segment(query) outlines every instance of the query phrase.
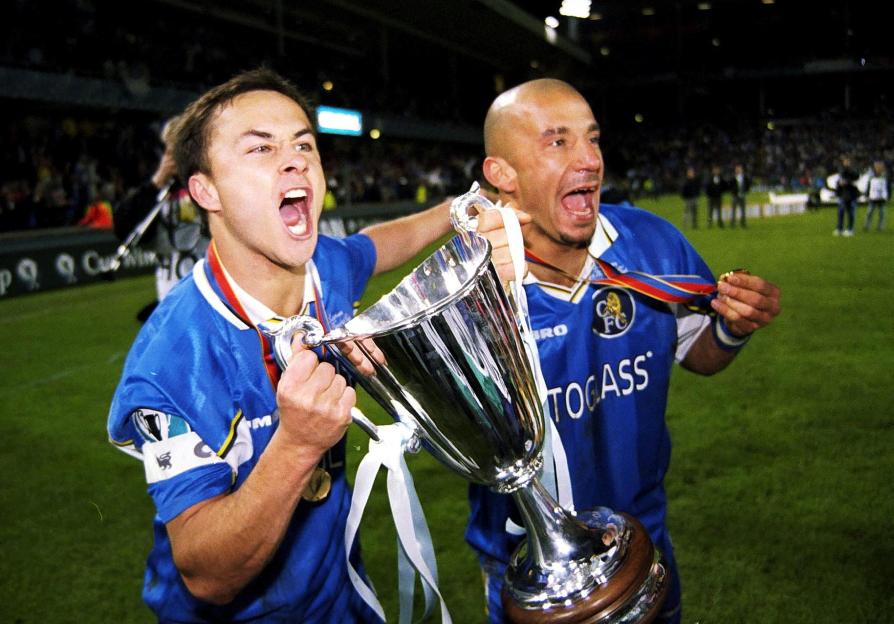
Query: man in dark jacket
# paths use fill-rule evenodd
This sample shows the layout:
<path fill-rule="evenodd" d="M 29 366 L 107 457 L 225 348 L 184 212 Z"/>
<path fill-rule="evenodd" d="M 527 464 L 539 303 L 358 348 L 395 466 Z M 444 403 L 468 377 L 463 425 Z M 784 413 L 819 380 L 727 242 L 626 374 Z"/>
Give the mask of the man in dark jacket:
<path fill-rule="evenodd" d="M 154 250 L 158 264 L 156 271 L 157 300 L 150 303 L 138 312 L 137 317 L 141 322 L 145 321 L 157 305 L 180 280 L 191 271 L 196 262 L 204 256 L 209 239 L 201 218 L 201 212 L 194 204 L 185 185 L 180 183 L 176 176 L 175 166 L 171 151 L 171 138 L 176 121 L 176 117 L 166 123 L 161 136 L 165 149 L 158 167 L 152 178 L 122 200 L 115 209 L 115 234 L 124 241 L 135 228 L 144 226 L 149 222 L 141 238 L 143 245 Z"/>
<path fill-rule="evenodd" d="M 847 237 L 853 236 L 856 205 L 859 194 L 856 184 L 858 177 L 856 171 L 852 168 L 850 158 L 843 155 L 836 188 L 836 193 L 838 197 L 838 207 L 837 224 L 833 234 L 837 236 L 841 235 Z M 847 218 L 846 229 L 844 224 L 845 214 Z"/>
<path fill-rule="evenodd" d="M 721 173 L 721 167 L 714 165 L 706 185 L 706 193 L 708 200 L 708 227 L 712 226 L 715 214 L 719 228 L 723 228 L 722 209 L 721 210 L 722 197 L 726 185 Z"/>
<path fill-rule="evenodd" d="M 686 171 L 686 177 L 681 190 L 681 195 L 684 201 L 683 224 L 685 228 L 688 225 L 697 230 L 697 218 L 698 200 L 701 194 L 701 183 L 697 176 L 694 168 L 688 167 Z"/>
<path fill-rule="evenodd" d="M 741 226 L 746 228 L 746 197 L 749 190 L 751 181 L 749 176 L 745 172 L 742 164 L 735 164 L 734 175 L 730 182 L 730 188 L 732 192 L 732 200 L 733 205 L 730 226 L 736 227 L 737 212 L 739 216 Z"/>

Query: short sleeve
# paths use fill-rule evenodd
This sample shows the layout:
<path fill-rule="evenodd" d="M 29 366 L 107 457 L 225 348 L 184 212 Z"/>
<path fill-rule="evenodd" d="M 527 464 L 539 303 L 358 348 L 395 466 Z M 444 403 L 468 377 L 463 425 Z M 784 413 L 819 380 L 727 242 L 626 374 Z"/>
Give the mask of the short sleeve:
<path fill-rule="evenodd" d="M 373 241 L 365 234 L 360 233 L 347 237 L 344 241 L 350 258 L 351 268 L 351 298 L 356 301 L 361 297 L 372 274 L 376 263 L 377 255 Z"/>
<path fill-rule="evenodd" d="M 129 417 L 136 445 L 140 448 L 149 493 L 155 503 L 159 518 L 164 522 L 168 522 L 190 507 L 202 501 L 228 492 L 233 484 L 233 472 L 230 465 L 218 456 L 185 419 L 166 411 L 144 407 L 133 410 Z"/>

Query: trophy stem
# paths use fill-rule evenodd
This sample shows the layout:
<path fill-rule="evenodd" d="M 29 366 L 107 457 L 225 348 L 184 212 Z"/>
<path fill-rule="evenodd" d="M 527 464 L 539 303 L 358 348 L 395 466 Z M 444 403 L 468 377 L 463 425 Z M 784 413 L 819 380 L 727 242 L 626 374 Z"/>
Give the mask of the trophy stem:
<path fill-rule="evenodd" d="M 634 517 L 603 508 L 577 513 L 562 509 L 538 479 L 534 478 L 528 484 L 512 493 L 527 530 L 527 539 L 520 544 L 511 558 L 506 573 L 502 600 L 508 621 L 523 624 L 540 624 L 547 622 L 602 624 L 645 624 L 655 618 L 667 593 L 668 577 L 666 566 L 659 551 L 654 548 L 644 527 Z"/>
<path fill-rule="evenodd" d="M 608 547 L 603 544 L 603 529 L 587 526 L 579 521 L 570 513 L 560 506 L 538 478 L 533 478 L 526 486 L 515 490 L 512 494 L 527 529 L 528 552 L 534 563 L 539 567 L 548 568 L 557 562 L 565 562 L 573 559 L 588 558 L 606 551 Z"/>

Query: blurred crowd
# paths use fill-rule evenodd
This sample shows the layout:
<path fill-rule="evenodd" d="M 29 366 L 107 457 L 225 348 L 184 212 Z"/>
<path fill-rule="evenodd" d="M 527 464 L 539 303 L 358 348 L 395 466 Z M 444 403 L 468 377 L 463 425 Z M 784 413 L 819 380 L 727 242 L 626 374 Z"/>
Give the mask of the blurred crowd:
<path fill-rule="evenodd" d="M 0 66 L 99 78 L 123 84 L 135 96 L 161 85 L 197 92 L 227 79 L 237 69 L 281 62 L 299 42 L 278 40 L 274 33 L 219 16 L 209 20 L 194 10 L 195 19 L 183 20 L 185 8 L 166 3 L 117 3 L 112 0 L 66 0 L 53 4 L 51 17 L 44 3 L 14 0 L 4 8 L 5 19 L 0 26 Z M 717 167 L 724 178 L 732 178 L 734 167 L 741 164 L 754 190 L 794 190 L 817 196 L 846 154 L 860 173 L 877 161 L 894 165 L 894 127 L 888 114 L 860 120 L 829 112 L 825 117 L 773 123 L 731 121 L 728 127 L 705 124 L 665 127 L 637 124 L 628 128 L 606 126 L 602 137 L 607 166 L 604 192 L 615 201 L 665 193 L 680 194 L 688 168 L 703 187 Z M 107 211 L 128 192 L 149 178 L 160 158 L 159 128 L 163 120 L 148 113 L 64 108 L 0 100 L 3 115 L 0 163 L 0 231 L 107 223 L 92 217 Z M 329 175 L 326 208 L 399 201 L 426 203 L 467 190 L 472 179 L 480 178 L 480 148 L 456 143 L 321 137 L 321 149 Z M 485 109 L 469 93 L 488 101 L 489 89 L 464 74 L 473 86 L 460 94 L 441 93 L 423 83 L 381 79 L 378 59 L 328 53 L 325 45 L 301 47 L 303 75 L 294 76 L 312 100 L 422 119 L 478 125 Z M 243 10 L 272 11 L 275 3 L 261 2 Z M 321 87 L 332 77 L 339 86 L 330 92 Z M 437 70 L 419 79 L 440 82 Z M 271 22 L 272 16 L 259 15 L 258 23 Z M 226 14 L 228 1 L 213 10 Z M 251 45 L 232 45 L 249 37 Z M 468 99 L 471 103 L 465 111 L 460 103 Z"/>
<path fill-rule="evenodd" d="M 841 156 L 848 156 L 859 172 L 867 171 L 877 159 L 894 165 L 894 124 L 889 117 L 869 119 L 843 119 L 830 115 L 826 118 L 791 121 L 786 123 L 744 126 L 730 130 L 708 125 L 667 128 L 635 128 L 621 137 L 606 138 L 611 154 L 609 168 L 615 167 L 614 185 L 632 198 L 663 193 L 676 193 L 681 190 L 687 169 L 692 168 L 703 183 L 707 183 L 714 167 L 719 167 L 726 178 L 732 177 L 735 165 L 740 163 L 753 181 L 752 189 L 803 192 L 816 196 L 826 185 L 829 177 L 839 170 Z"/>
<path fill-rule="evenodd" d="M 472 181 L 480 177 L 480 153 L 474 146 L 465 147 L 440 143 L 391 141 L 369 142 L 357 142 L 350 139 L 331 139 L 324 137 L 320 145 L 328 177 L 327 186 L 331 194 L 329 207 L 343 207 L 357 204 L 410 201 L 425 204 L 449 196 L 453 196 L 467 191 Z"/>
<path fill-rule="evenodd" d="M 727 180 L 732 178 L 735 165 L 742 165 L 749 178 L 751 190 L 802 191 L 816 198 L 830 176 L 838 171 L 841 155 L 848 155 L 858 173 L 868 170 L 875 160 L 894 165 L 894 127 L 888 120 L 851 120 L 832 123 L 807 122 L 770 129 L 727 131 L 707 126 L 687 129 L 635 130 L 605 137 L 607 172 L 604 190 L 610 202 L 681 191 L 689 168 L 704 187 L 716 168 Z M 87 214 L 100 203 L 112 206 L 130 190 L 146 180 L 157 165 L 161 150 L 158 134 L 162 120 L 142 114 L 99 112 L 77 116 L 53 112 L 19 115 L 6 111 L 0 160 L 0 231 L 93 224 Z M 319 142 L 329 176 L 326 208 L 385 202 L 413 201 L 423 204 L 466 191 L 473 179 L 480 179 L 481 152 L 475 146 L 421 141 L 373 140 L 322 135 Z"/>
<path fill-rule="evenodd" d="M 150 175 L 157 163 L 156 155 L 150 146 L 157 142 L 150 127 L 105 112 L 94 117 L 61 117 L 38 115 L 14 116 L 6 115 L 6 122 L 0 127 L 3 149 L 0 154 L 0 231 L 68 226 L 77 224 L 85 218 L 94 204 L 109 206 L 130 188 L 139 185 Z"/>
<path fill-rule="evenodd" d="M 56 114 L 9 116 L 0 130 L 4 149 L 0 151 L 0 232 L 81 225 L 111 227 L 105 219 L 96 219 L 151 176 L 161 157 L 162 149 L 158 136 L 162 122 L 137 115 L 124 116 L 105 113 L 105 117 L 75 117 Z M 319 143 L 329 177 L 326 209 L 374 203 L 410 201 L 425 204 L 466 191 L 476 175 L 479 157 L 477 148 L 426 142 L 376 141 L 322 135 Z"/>

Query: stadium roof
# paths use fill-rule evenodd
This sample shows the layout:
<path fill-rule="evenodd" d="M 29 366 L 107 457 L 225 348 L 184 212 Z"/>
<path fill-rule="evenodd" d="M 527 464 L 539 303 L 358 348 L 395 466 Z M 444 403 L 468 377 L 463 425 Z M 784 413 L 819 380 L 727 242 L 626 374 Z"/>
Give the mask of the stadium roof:
<path fill-rule="evenodd" d="M 829 0 L 820 3 L 808 0 L 610 0 L 590 3 L 589 19 L 568 18 L 559 13 L 562 0 L 452 0 L 448 2 L 409 0 L 305 0 L 295 3 L 278 0 L 226 1 L 215 6 L 252 16 L 281 10 L 287 26 L 294 19 L 309 26 L 312 33 L 291 32 L 289 36 L 306 36 L 336 51 L 359 55 L 374 54 L 381 48 L 384 31 L 390 46 L 424 41 L 490 68 L 507 72 L 531 69 L 556 72 L 579 72 L 595 69 L 601 77 L 650 80 L 670 72 L 740 71 L 765 72 L 890 68 L 894 57 L 894 38 L 889 36 L 892 22 L 879 14 L 880 3 L 860 0 Z M 546 28 L 543 20 L 552 15 L 560 22 L 555 30 Z M 179 6 L 207 4 L 188 0 L 161 0 Z M 423 69 L 429 58 L 420 53 L 415 59 Z"/>
<path fill-rule="evenodd" d="M 726 118 L 806 115 L 838 108 L 871 113 L 886 109 L 894 96 L 894 38 L 888 35 L 892 23 L 879 4 L 861 0 L 609 0 L 591 3 L 587 19 L 568 18 L 560 14 L 561 0 L 135 0 L 125 6 L 113 0 L 67 1 L 63 30 L 47 35 L 45 24 L 35 19 L 20 20 L 9 48 L 23 53 L 6 57 L 12 68 L 34 68 L 29 56 L 57 61 L 40 65 L 45 71 L 99 78 L 109 75 L 107 65 L 125 61 L 133 71 L 145 65 L 154 85 L 196 90 L 223 80 L 237 70 L 270 63 L 310 92 L 322 91 L 321 103 L 449 122 L 478 123 L 497 91 L 540 75 L 568 79 L 589 97 L 599 117 L 640 112 L 648 119 L 673 122 L 709 116 L 718 109 Z M 18 7 L 56 4 L 38 0 Z M 544 23 L 547 16 L 557 18 L 554 29 Z"/>

